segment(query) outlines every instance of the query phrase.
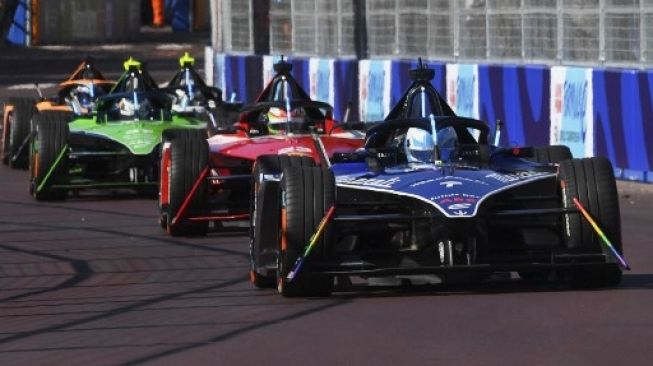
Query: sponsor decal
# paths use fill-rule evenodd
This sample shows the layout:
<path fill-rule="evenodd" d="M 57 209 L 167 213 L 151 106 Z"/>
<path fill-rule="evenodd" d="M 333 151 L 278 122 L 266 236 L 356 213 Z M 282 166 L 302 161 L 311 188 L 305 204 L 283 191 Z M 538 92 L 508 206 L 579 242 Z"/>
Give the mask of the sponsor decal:
<path fill-rule="evenodd" d="M 312 155 L 312 150 L 309 148 L 302 146 L 289 146 L 291 147 L 286 147 L 278 150 L 278 154 L 281 155 L 306 156 L 308 156 Z"/>
<path fill-rule="evenodd" d="M 359 64 L 359 87 L 360 115 L 363 120 L 368 121 L 377 121 L 382 120 L 389 111 L 390 105 L 390 77 L 391 65 L 390 61 L 380 60 L 362 60 Z"/>
<path fill-rule="evenodd" d="M 153 131 L 145 129 L 133 129 L 125 132 L 123 136 L 125 143 L 133 149 L 139 149 L 148 147 L 152 144 L 158 141 L 158 136 L 155 136 Z"/>
<path fill-rule="evenodd" d="M 478 201 L 481 197 L 477 195 L 464 193 L 451 193 L 449 194 L 443 194 L 431 197 L 430 199 L 439 203 L 443 201 L 443 200 L 447 200 L 445 203 L 457 201 L 455 202 L 469 202 L 473 203 Z"/>
<path fill-rule="evenodd" d="M 593 102 L 592 69 L 587 68 L 560 67 L 551 67 L 551 95 L 550 112 L 551 118 L 550 141 L 552 145 L 567 145 L 575 157 L 588 157 L 593 156 L 593 125 L 594 121 L 593 110 Z"/>
<path fill-rule="evenodd" d="M 450 210 L 458 210 L 467 209 L 471 207 L 471 204 L 469 203 L 455 203 L 448 206 L 446 207 Z"/>
<path fill-rule="evenodd" d="M 478 65 L 474 64 L 446 64 L 446 71 L 447 90 L 446 94 L 448 103 L 457 115 L 479 119 L 479 98 L 478 75 Z"/>
<path fill-rule="evenodd" d="M 310 86 L 309 91 L 311 99 L 315 100 L 326 101 L 333 106 L 334 102 L 334 95 L 333 60 L 329 59 L 310 58 L 309 61 L 309 80 Z"/>
<path fill-rule="evenodd" d="M 440 183 L 441 186 L 445 186 L 445 188 L 452 188 L 457 185 L 462 185 L 464 184 L 458 181 L 453 181 L 450 180 L 441 182 Z"/>
<path fill-rule="evenodd" d="M 550 174 L 545 172 L 538 172 L 526 171 L 524 172 L 520 172 L 509 174 L 505 174 L 493 173 L 486 175 L 486 178 L 494 179 L 502 183 L 509 183 L 519 181 L 524 179 Z"/>
<path fill-rule="evenodd" d="M 447 188 L 452 188 L 458 185 L 462 185 L 466 182 L 471 183 L 487 186 L 489 184 L 481 180 L 459 176 L 446 176 L 434 178 L 418 181 L 410 185 L 411 188 L 417 187 L 423 185 L 431 183 L 440 183 L 438 184 Z"/>
<path fill-rule="evenodd" d="M 396 183 L 400 181 L 400 177 L 395 177 L 387 179 L 371 178 L 366 178 L 351 176 L 341 176 L 336 179 L 337 183 L 353 185 L 367 186 L 376 187 L 387 188 L 391 188 Z"/>

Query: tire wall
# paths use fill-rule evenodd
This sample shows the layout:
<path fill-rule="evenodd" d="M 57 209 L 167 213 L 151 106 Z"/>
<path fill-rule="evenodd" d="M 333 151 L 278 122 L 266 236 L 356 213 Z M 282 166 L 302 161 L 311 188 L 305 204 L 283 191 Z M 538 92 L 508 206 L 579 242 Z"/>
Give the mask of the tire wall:
<path fill-rule="evenodd" d="M 575 158 L 602 156 L 612 161 L 617 178 L 649 182 L 653 181 L 653 70 L 613 69 L 536 65 L 449 64 L 430 60 L 423 61 L 437 72 L 432 84 L 447 100 L 457 114 L 489 121 L 492 137 L 497 119 L 504 121 L 500 144 L 512 146 L 559 144 L 569 146 Z M 331 103 L 334 107 L 334 118 L 341 121 L 349 102 L 353 104 L 351 120 L 375 121 L 383 118 L 409 85 L 407 70 L 416 66 L 417 60 L 363 60 L 290 57 L 288 61 L 293 64 L 293 75 L 313 98 Z M 214 84 L 224 90 L 227 99 L 235 92 L 236 100 L 253 102 L 273 73 L 272 66 L 279 58 L 274 56 L 236 55 L 215 53 L 209 46 L 206 53 Z"/>

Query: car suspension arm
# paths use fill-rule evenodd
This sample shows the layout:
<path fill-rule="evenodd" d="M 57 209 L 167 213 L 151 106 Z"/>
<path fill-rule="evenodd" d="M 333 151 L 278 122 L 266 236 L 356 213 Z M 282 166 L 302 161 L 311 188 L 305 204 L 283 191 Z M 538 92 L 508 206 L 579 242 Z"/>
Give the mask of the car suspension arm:
<path fill-rule="evenodd" d="M 598 225 L 587 211 L 576 197 L 572 197 L 572 201 L 582 214 L 583 217 L 585 218 L 602 240 L 602 241 L 618 261 L 622 268 L 629 270 L 631 269 L 629 265 L 625 260 L 618 252 Z"/>
<path fill-rule="evenodd" d="M 208 173 L 209 169 L 207 166 L 202 171 L 199 176 L 196 180 L 190 192 L 188 193 L 178 211 L 172 220 L 170 225 L 175 225 L 179 220 L 183 218 L 188 206 L 190 203 L 201 183 L 203 183 Z"/>
<path fill-rule="evenodd" d="M 313 249 L 323 232 L 326 226 L 333 216 L 335 211 L 335 204 L 329 208 L 327 212 L 319 224 L 316 232 L 312 235 L 306 248 L 303 254 L 299 257 L 297 259 L 291 271 L 287 275 L 287 280 L 291 281 L 295 278 L 302 267 L 305 260 Z"/>
<path fill-rule="evenodd" d="M 65 153 L 67 153 L 68 149 L 68 144 L 64 145 L 64 146 L 54 162 L 50 167 L 44 178 L 38 186 L 36 190 L 38 192 L 39 192 L 46 186 L 47 182 L 53 173 L 54 171 L 60 163 Z"/>
<path fill-rule="evenodd" d="M 15 154 L 11 157 L 12 162 L 13 162 L 17 161 L 20 156 L 25 148 L 27 147 L 32 138 L 36 135 L 36 134 L 35 130 L 25 137 Z"/>

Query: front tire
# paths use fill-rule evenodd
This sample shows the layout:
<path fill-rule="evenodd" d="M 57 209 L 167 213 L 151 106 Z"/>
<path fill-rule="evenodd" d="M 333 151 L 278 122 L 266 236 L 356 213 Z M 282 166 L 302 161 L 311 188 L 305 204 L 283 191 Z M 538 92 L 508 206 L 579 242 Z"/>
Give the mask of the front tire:
<path fill-rule="evenodd" d="M 35 121 L 34 125 L 36 129 L 34 138 L 31 144 L 29 164 L 30 178 L 30 192 L 36 200 L 42 201 L 66 199 L 67 191 L 62 189 L 53 189 L 52 185 L 66 177 L 68 169 L 68 160 L 67 145 L 69 130 L 66 114 L 52 111 L 45 111 L 35 115 Z"/>
<path fill-rule="evenodd" d="M 177 218 L 177 222 L 173 223 L 174 218 L 179 214 L 184 202 L 204 170 L 208 168 L 208 145 L 204 130 L 181 130 L 176 132 L 171 141 L 169 159 L 168 172 L 161 172 L 161 174 L 168 174 L 167 178 L 169 199 L 167 205 L 161 207 L 161 215 L 162 225 L 171 236 L 203 236 L 207 234 L 209 222 L 205 221 L 199 222 L 192 222 L 188 217 L 197 216 L 202 214 L 206 205 L 208 183 L 205 179 L 200 182 L 182 217 Z"/>
<path fill-rule="evenodd" d="M 320 222 L 330 207 L 335 204 L 335 181 L 333 172 L 319 167 L 296 167 L 284 169 L 281 182 L 281 233 L 277 263 L 277 286 L 279 293 L 286 297 L 303 296 L 329 296 L 333 290 L 333 276 L 299 272 L 292 282 L 286 278 L 297 259 L 301 255 Z M 304 271 L 308 270 L 311 261 L 318 261 L 327 254 L 328 246 L 332 241 L 333 233 L 330 225 L 328 224 L 303 267 Z"/>
<path fill-rule="evenodd" d="M 620 216 L 618 196 L 612 165 L 607 159 L 599 157 L 568 160 L 560 163 L 559 176 L 561 182 L 563 208 L 576 208 L 572 200 L 575 196 L 598 224 L 620 254 L 622 253 Z M 598 253 L 605 252 L 607 256 L 611 256 L 604 247 L 590 225 L 581 214 L 565 214 L 563 225 L 563 235 L 566 248 L 571 252 L 584 253 Z M 572 284 L 581 287 L 595 287 L 616 286 L 621 282 L 622 272 L 616 263 L 610 263 L 598 268 L 589 268 L 570 272 Z"/>
<path fill-rule="evenodd" d="M 17 169 L 27 169 L 29 164 L 29 149 L 23 145 L 30 133 L 30 128 L 32 117 L 35 113 L 36 109 L 33 100 L 26 98 L 10 98 L 7 104 L 12 105 L 13 109 L 7 117 L 8 121 L 7 125 L 8 131 L 4 131 L 5 135 L 3 150 L 3 162 L 12 168 Z"/>
<path fill-rule="evenodd" d="M 281 155 L 264 155 L 258 157 L 254 164 L 252 178 L 252 192 L 250 200 L 250 280 L 257 288 L 274 288 L 276 284 L 276 261 L 277 245 L 279 241 L 280 199 L 279 182 L 271 180 L 264 180 L 263 175 L 281 175 L 283 169 L 291 167 L 310 167 L 315 166 L 315 162 L 309 157 L 304 157 Z"/>

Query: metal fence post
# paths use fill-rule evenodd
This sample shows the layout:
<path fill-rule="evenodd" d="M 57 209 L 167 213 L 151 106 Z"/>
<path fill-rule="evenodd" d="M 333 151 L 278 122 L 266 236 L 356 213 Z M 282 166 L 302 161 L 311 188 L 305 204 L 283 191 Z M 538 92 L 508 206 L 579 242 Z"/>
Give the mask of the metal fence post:
<path fill-rule="evenodd" d="M 639 4 L 640 24 L 640 61 L 642 69 L 646 63 L 647 59 L 648 46 L 646 29 L 647 15 L 645 11 L 644 1 L 640 0 Z"/>
<path fill-rule="evenodd" d="M 599 48 L 598 61 L 600 65 L 604 65 L 606 60 L 606 46 L 605 23 L 605 0 L 599 0 Z"/>
<path fill-rule="evenodd" d="M 563 42 L 564 44 L 564 17 L 563 0 L 558 0 L 556 5 L 557 9 L 557 46 L 556 44 L 557 51 L 557 55 L 556 55 L 558 63 L 562 64 L 564 53 Z"/>
<path fill-rule="evenodd" d="M 357 59 L 364 59 L 368 58 L 367 26 L 366 19 L 366 7 L 365 0 L 354 0 L 354 34 L 355 50 Z"/>
<path fill-rule="evenodd" d="M 458 61 L 460 53 L 459 44 L 460 21 L 459 6 L 459 1 L 453 1 L 453 15 L 454 19 L 453 24 L 453 55 L 454 61 Z"/>

